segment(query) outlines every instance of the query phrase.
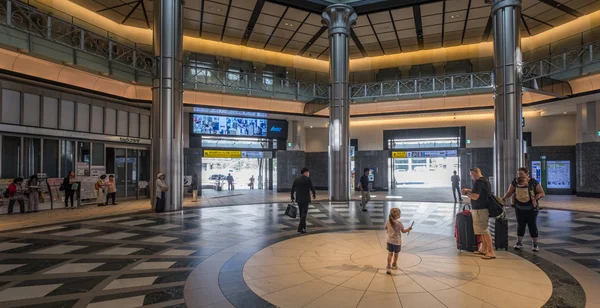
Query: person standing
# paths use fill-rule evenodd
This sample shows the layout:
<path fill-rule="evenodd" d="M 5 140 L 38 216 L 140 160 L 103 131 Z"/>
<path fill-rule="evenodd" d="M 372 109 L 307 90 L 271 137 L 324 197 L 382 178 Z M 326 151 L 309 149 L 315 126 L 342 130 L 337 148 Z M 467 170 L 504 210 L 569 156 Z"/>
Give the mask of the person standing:
<path fill-rule="evenodd" d="M 163 173 L 159 173 L 157 177 L 156 186 L 156 202 L 155 211 L 158 213 L 164 212 L 165 207 L 166 193 L 169 189 L 168 185 L 165 182 L 165 176 Z"/>
<path fill-rule="evenodd" d="M 361 207 L 363 212 L 367 212 L 366 204 L 370 201 L 369 182 L 368 176 L 369 174 L 369 168 L 364 168 L 364 172 L 359 181 L 359 189 L 361 193 Z"/>
<path fill-rule="evenodd" d="M 39 196 L 40 192 L 39 187 L 40 183 L 37 177 L 37 175 L 33 174 L 30 178 L 27 183 L 28 201 L 28 213 L 34 212 L 38 212 L 39 210 Z"/>
<path fill-rule="evenodd" d="M 311 202 L 311 191 L 312 193 L 312 198 L 316 200 L 316 193 L 312 182 L 309 177 L 310 173 L 308 168 L 301 168 L 301 176 L 295 179 L 292 186 L 291 191 L 291 198 L 292 202 L 297 202 L 299 207 L 300 215 L 300 220 L 298 228 L 298 232 L 304 234 L 306 233 L 306 221 L 308 210 L 309 205 Z"/>
<path fill-rule="evenodd" d="M 457 193 L 458 195 L 458 200 L 461 201 L 462 201 L 462 197 L 460 189 L 460 178 L 457 174 L 457 171 L 454 171 L 452 177 L 451 175 L 452 190 L 455 202 L 457 202 Z"/>
<path fill-rule="evenodd" d="M 115 179 L 114 175 L 111 174 L 109 177 L 108 182 L 106 182 L 106 185 L 107 193 L 105 205 L 108 205 L 109 199 L 113 198 L 112 199 L 112 205 L 117 205 L 116 200 L 116 192 Z"/>
<path fill-rule="evenodd" d="M 532 239 L 532 251 L 539 251 L 538 240 L 538 236 L 537 219 L 539 211 L 539 206 L 537 201 L 545 196 L 542 186 L 537 180 L 529 177 L 529 171 L 526 167 L 518 168 L 518 173 L 519 177 L 514 179 L 502 199 L 506 200 L 515 194 L 514 203 L 517 220 L 517 234 L 518 240 L 514 248 L 517 250 L 523 249 L 522 240 L 524 236 L 526 227 L 528 227 L 530 235 Z M 521 179 L 525 182 L 525 185 L 519 185 L 518 180 Z"/>
<path fill-rule="evenodd" d="M 234 190 L 234 180 L 233 176 L 229 173 L 227 177 L 228 186 L 228 190 Z"/>
<path fill-rule="evenodd" d="M 100 176 L 95 184 L 95 189 L 97 193 L 97 201 L 96 201 L 98 206 L 104 206 L 105 204 L 105 187 L 106 187 L 105 183 L 106 175 L 104 174 Z"/>
<path fill-rule="evenodd" d="M 252 191 L 254 188 L 255 179 L 253 175 L 252 175 L 250 179 L 248 180 L 250 181 L 249 186 Z"/>
<path fill-rule="evenodd" d="M 487 260 L 496 258 L 493 246 L 492 239 L 489 229 L 489 221 L 488 198 L 491 193 L 491 186 L 487 178 L 483 176 L 479 168 L 471 168 L 470 173 L 471 177 L 474 182 L 472 189 L 464 188 L 462 192 L 471 199 L 472 214 L 474 230 L 475 235 L 481 235 L 481 248 L 473 253 L 482 255 L 481 258 Z"/>
<path fill-rule="evenodd" d="M 9 199 L 8 214 L 11 215 L 13 211 L 13 207 L 16 201 L 20 206 L 20 213 L 24 213 L 24 190 L 22 186 L 23 178 L 17 177 L 13 181 L 8 187 L 9 195 Z"/>
<path fill-rule="evenodd" d="M 62 185 L 64 190 L 65 196 L 64 198 L 65 202 L 65 208 L 69 209 L 68 201 L 70 198 L 71 202 L 71 209 L 75 208 L 74 207 L 74 196 L 75 192 L 72 188 L 72 186 L 74 182 L 75 176 L 74 172 L 70 171 L 66 177 L 64 178 L 63 183 Z"/>

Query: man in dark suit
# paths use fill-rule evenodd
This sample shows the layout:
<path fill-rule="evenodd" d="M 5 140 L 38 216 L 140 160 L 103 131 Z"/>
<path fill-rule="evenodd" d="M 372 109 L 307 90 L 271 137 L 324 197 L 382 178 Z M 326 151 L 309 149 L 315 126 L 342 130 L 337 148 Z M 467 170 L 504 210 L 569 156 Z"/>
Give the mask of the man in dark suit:
<path fill-rule="evenodd" d="M 306 233 L 306 221 L 308 210 L 309 205 L 311 202 L 310 196 L 312 191 L 313 200 L 316 198 L 316 193 L 312 182 L 309 176 L 309 172 L 308 168 L 301 168 L 301 176 L 294 180 L 291 190 L 291 198 L 292 202 L 297 201 L 299 207 L 300 215 L 300 222 L 298 228 L 298 232 L 302 233 L 302 234 Z"/>

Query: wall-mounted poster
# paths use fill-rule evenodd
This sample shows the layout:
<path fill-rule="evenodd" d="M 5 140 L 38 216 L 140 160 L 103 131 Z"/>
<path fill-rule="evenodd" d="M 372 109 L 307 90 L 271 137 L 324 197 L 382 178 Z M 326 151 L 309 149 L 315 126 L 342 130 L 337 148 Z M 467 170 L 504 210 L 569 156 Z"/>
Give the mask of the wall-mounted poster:
<path fill-rule="evenodd" d="M 541 183 L 541 178 L 542 168 L 541 161 L 532 161 L 532 165 L 531 174 L 532 178 L 533 178 L 539 183 Z"/>
<path fill-rule="evenodd" d="M 560 189 L 571 189 L 570 180 L 570 161 L 547 161 L 547 188 Z"/>

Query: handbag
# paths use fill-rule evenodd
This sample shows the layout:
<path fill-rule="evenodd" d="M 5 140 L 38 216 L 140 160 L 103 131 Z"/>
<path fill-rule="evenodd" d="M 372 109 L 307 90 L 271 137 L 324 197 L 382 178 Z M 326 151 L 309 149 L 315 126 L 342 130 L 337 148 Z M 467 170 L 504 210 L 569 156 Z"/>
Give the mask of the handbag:
<path fill-rule="evenodd" d="M 292 218 L 296 218 L 297 216 L 298 208 L 293 204 L 288 204 L 286 209 L 285 214 L 286 215 Z"/>

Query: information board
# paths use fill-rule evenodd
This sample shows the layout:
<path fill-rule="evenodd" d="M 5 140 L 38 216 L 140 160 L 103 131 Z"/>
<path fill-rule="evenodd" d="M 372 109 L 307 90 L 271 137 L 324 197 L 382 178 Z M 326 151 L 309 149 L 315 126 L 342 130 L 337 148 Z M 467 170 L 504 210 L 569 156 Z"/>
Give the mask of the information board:
<path fill-rule="evenodd" d="M 531 176 L 539 183 L 541 183 L 542 179 L 542 166 L 541 161 L 532 161 Z"/>
<path fill-rule="evenodd" d="M 234 151 L 226 150 L 204 150 L 204 154 L 203 157 L 214 158 L 241 158 L 242 156 L 242 151 L 232 150 Z"/>
<path fill-rule="evenodd" d="M 547 188 L 560 189 L 571 189 L 570 180 L 570 161 L 547 161 Z"/>
<path fill-rule="evenodd" d="M 392 158 L 429 158 L 450 157 L 457 157 L 457 150 L 441 150 L 439 151 L 396 151 L 392 152 Z"/>

